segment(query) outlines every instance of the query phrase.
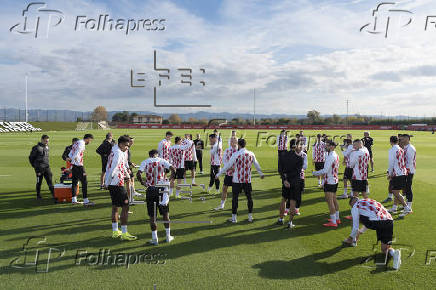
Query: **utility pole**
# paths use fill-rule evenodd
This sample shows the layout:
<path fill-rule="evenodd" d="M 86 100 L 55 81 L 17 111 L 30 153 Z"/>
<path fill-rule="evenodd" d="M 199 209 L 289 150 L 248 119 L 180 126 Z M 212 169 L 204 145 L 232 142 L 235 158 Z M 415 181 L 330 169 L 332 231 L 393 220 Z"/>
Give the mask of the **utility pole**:
<path fill-rule="evenodd" d="M 346 125 L 348 128 L 349 124 L 349 101 L 350 103 L 349 99 L 346 99 Z"/>
<path fill-rule="evenodd" d="M 255 127 L 256 123 L 256 97 L 255 90 L 254 88 L 253 103 L 253 124 Z"/>
<path fill-rule="evenodd" d="M 27 88 L 28 84 L 28 77 L 26 73 L 25 78 L 25 122 L 28 122 L 28 86 Z"/>

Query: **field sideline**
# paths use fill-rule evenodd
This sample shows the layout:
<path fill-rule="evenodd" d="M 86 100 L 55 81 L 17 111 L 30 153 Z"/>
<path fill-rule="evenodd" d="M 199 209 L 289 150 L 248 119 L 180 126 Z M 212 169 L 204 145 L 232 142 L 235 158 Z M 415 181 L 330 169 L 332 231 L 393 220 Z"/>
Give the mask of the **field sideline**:
<path fill-rule="evenodd" d="M 212 221 L 212 224 L 173 224 L 171 230 L 176 239 L 170 244 L 165 244 L 163 225 L 158 225 L 160 244 L 157 248 L 144 245 L 151 237 L 144 205 L 137 205 L 131 208 L 133 214 L 129 216 L 129 232 L 139 237 L 138 241 L 126 242 L 111 239 L 111 202 L 108 192 L 97 189 L 101 165 L 99 156 L 94 152 L 107 132 L 92 130 L 96 140 L 86 148 L 85 165 L 88 175 L 90 200 L 96 203 L 95 208 L 88 209 L 68 204 L 53 205 L 45 181 L 42 187 L 43 201 L 36 201 L 34 190 L 35 175 L 27 159 L 32 146 L 38 142 L 42 133 L 9 133 L 0 135 L 0 276 L 2 289 L 47 288 L 68 289 L 121 287 L 135 289 L 235 289 L 321 288 L 325 289 L 352 288 L 383 289 L 436 288 L 436 259 L 426 266 L 427 252 L 436 257 L 436 219 L 434 213 L 436 179 L 435 174 L 436 155 L 434 143 L 436 136 L 428 132 L 411 132 L 414 136 L 411 141 L 417 149 L 417 173 L 414 178 L 414 214 L 394 223 L 395 247 L 403 249 L 403 263 L 399 272 L 376 266 L 371 258 L 376 238 L 375 232 L 370 230 L 361 237 L 357 248 L 341 248 L 341 241 L 350 234 L 350 222 L 343 219 L 343 224 L 337 229 L 326 229 L 321 225 L 328 217 L 327 206 L 312 174 L 311 151 L 309 155 L 309 167 L 306 173 L 306 190 L 303 196 L 301 215 L 294 219 L 297 228 L 290 231 L 275 225 L 281 193 L 281 183 L 277 171 L 277 149 L 264 144 L 255 148 L 257 131 L 246 129 L 247 148 L 254 152 L 266 176 L 262 181 L 255 172 L 253 180 L 254 224 L 247 224 L 246 196 L 240 195 L 238 223 L 234 225 L 225 223 L 231 215 L 231 197 L 226 203 L 226 210 L 219 212 L 210 211 L 219 204 L 219 195 L 208 195 L 195 188 L 193 202 L 179 200 L 170 202 L 170 216 L 172 220 L 187 221 Z M 392 131 L 374 131 L 370 133 L 374 140 L 375 173 L 370 173 L 371 198 L 381 201 L 387 196 L 386 170 L 390 136 L 399 133 Z M 103 250 L 131 255 L 152 254 L 160 259 L 129 265 L 77 265 L 77 257 L 85 253 L 98 253 Z M 164 136 L 165 130 L 135 130 L 113 129 L 114 138 L 126 133 L 136 137 L 131 159 L 138 165 Z M 60 169 L 64 164 L 60 156 L 73 137 L 82 137 L 84 131 L 46 132 L 50 137 L 50 161 L 54 179 L 59 181 Z M 23 265 L 25 255 L 23 245 L 29 237 L 37 237 L 33 241 L 46 237 L 46 243 L 40 244 L 41 254 L 39 270 L 45 269 L 46 250 L 51 247 L 55 249 L 47 273 L 35 273 L 35 266 Z M 205 174 L 197 178 L 197 183 L 207 184 L 209 180 L 209 153 L 205 149 L 204 160 Z M 347 200 L 340 203 L 341 217 L 351 212 Z M 172 130 L 176 136 L 186 133 L 201 133 L 204 140 L 204 131 Z M 225 150 L 230 130 L 222 130 Z M 345 135 L 346 131 L 325 131 L 330 135 Z M 363 131 L 351 131 L 354 137 L 363 137 Z M 34 259 L 36 253 L 27 251 L 27 256 Z M 337 193 L 342 194 L 343 186 L 341 182 Z M 60 259 L 58 249 L 66 250 Z M 307 136 L 318 132 L 304 131 Z M 343 167 L 341 163 L 340 172 L 342 177 Z M 379 244 L 374 249 L 379 252 Z M 278 134 L 277 130 L 269 133 Z"/>

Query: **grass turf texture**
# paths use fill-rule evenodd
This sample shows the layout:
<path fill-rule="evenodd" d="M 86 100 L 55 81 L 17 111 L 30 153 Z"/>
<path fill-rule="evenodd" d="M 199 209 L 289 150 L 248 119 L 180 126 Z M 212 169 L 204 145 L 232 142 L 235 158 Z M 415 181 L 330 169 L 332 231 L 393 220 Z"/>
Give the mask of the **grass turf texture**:
<path fill-rule="evenodd" d="M 321 287 L 325 289 L 350 288 L 436 288 L 436 262 L 426 266 L 426 250 L 435 250 L 436 224 L 432 205 L 436 204 L 434 169 L 435 160 L 434 135 L 416 131 L 412 140 L 418 151 L 416 175 L 414 179 L 414 214 L 394 223 L 395 244 L 404 249 L 402 268 L 396 272 L 383 267 L 375 267 L 374 260 L 363 261 L 374 254 L 373 246 L 376 240 L 375 232 L 370 230 L 361 237 L 357 248 L 341 248 L 341 241 L 350 234 L 350 222 L 343 219 L 343 223 L 337 230 L 321 227 L 329 216 L 323 195 L 311 173 L 313 168 L 310 157 L 301 213 L 294 221 L 297 226 L 293 231 L 275 225 L 281 193 L 281 184 L 277 172 L 277 149 L 264 145 L 255 148 L 257 131 L 246 130 L 248 149 L 254 151 L 266 176 L 262 181 L 255 172 L 253 180 L 254 223 L 248 225 L 245 195 L 240 196 L 238 224 L 229 224 L 225 222 L 231 215 L 231 197 L 227 201 L 225 211 L 215 212 L 210 210 L 219 204 L 219 196 L 208 196 L 195 187 L 193 203 L 183 200 L 170 200 L 171 220 L 184 221 L 203 221 L 212 220 L 213 224 L 173 224 L 171 228 L 175 239 L 172 244 L 164 244 L 165 234 L 162 223 L 157 226 L 161 244 L 157 247 L 145 246 L 151 236 L 144 205 L 136 205 L 130 209 L 134 212 L 129 217 L 129 232 L 139 237 L 138 241 L 126 242 L 111 239 L 111 202 L 108 192 L 97 190 L 101 162 L 95 150 L 104 137 L 105 131 L 93 131 L 96 140 L 86 148 L 85 165 L 88 174 L 90 199 L 96 202 L 95 209 L 67 204 L 53 205 L 46 186 L 43 182 L 43 201 L 36 201 L 34 190 L 35 177 L 27 158 L 31 148 L 39 139 L 40 133 L 0 134 L 0 278 L 3 289 L 22 288 L 56 288 L 60 289 L 107 288 L 121 284 L 124 288 L 163 289 L 249 289 L 308 288 Z M 129 266 L 75 265 L 77 250 L 85 250 L 89 253 L 98 253 L 102 249 L 109 249 L 112 254 L 160 254 L 158 264 L 143 262 Z M 388 137 L 398 132 L 373 131 L 376 173 L 370 173 L 371 197 L 381 201 L 387 195 L 387 182 L 385 173 L 387 166 Z M 35 273 L 35 266 L 16 267 L 24 262 L 23 245 L 28 237 L 45 235 L 48 246 L 40 245 L 41 248 L 65 248 L 65 256 L 55 259 L 59 253 L 53 252 L 48 273 Z M 164 130 L 112 130 L 115 137 L 127 133 L 136 137 L 132 153 L 133 162 L 139 164 L 164 136 Z M 63 163 L 60 156 L 73 137 L 83 135 L 83 132 L 48 132 L 50 139 L 51 166 L 55 179 L 59 178 L 59 170 Z M 341 217 L 351 213 L 347 201 L 340 200 Z M 209 152 L 204 153 L 205 172 L 209 173 Z M 209 183 L 208 175 L 197 176 L 197 183 Z M 41 252 L 42 270 L 48 253 Z M 223 131 L 225 148 L 230 131 Z M 330 135 L 342 135 L 347 132 L 329 131 Z M 354 137 L 362 136 L 363 131 L 353 131 Z M 16 257 L 15 267 L 7 267 Z M 343 187 L 342 182 L 337 193 L 342 195 Z M 178 135 L 182 135 L 183 130 L 173 130 Z M 317 134 L 306 130 L 306 135 Z M 35 257 L 35 252 L 30 252 L 29 257 Z M 379 244 L 374 250 L 379 252 Z"/>

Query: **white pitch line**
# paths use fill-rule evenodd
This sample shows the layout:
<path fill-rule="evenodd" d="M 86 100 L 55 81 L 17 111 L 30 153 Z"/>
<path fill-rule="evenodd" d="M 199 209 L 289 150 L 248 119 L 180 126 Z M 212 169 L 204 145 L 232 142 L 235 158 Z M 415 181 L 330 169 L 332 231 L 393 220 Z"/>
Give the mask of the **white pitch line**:
<path fill-rule="evenodd" d="M 13 175 L 11 175 L 0 175 L 0 177 L 9 177 Z"/>

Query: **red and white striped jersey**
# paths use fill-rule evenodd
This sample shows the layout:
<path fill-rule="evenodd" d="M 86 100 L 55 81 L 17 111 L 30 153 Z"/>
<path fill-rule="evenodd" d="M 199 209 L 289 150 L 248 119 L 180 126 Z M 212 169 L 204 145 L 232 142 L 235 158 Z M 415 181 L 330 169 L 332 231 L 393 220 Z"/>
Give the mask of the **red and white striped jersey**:
<path fill-rule="evenodd" d="M 338 183 L 339 159 L 339 157 L 335 151 L 331 151 L 328 155 L 324 164 L 324 168 L 321 170 L 312 173 L 316 176 L 324 175 L 324 180 L 325 184 L 328 184 L 333 185 Z"/>
<path fill-rule="evenodd" d="M 197 161 L 196 153 L 195 148 L 194 142 L 193 141 L 188 139 L 184 139 L 181 143 L 183 145 L 189 146 L 185 153 L 185 161 Z"/>
<path fill-rule="evenodd" d="M 235 170 L 234 170 L 232 182 L 235 183 L 251 183 L 251 170 L 253 163 L 259 175 L 263 175 L 259 164 L 257 161 L 255 156 L 253 152 L 249 151 L 243 148 L 232 154 L 232 156 L 228 163 L 222 168 L 220 170 L 217 176 L 219 176 L 226 172 L 234 165 Z"/>
<path fill-rule="evenodd" d="M 128 169 L 127 154 L 119 149 L 118 145 L 114 145 L 112 149 L 111 153 L 108 158 L 108 162 L 106 167 L 105 184 L 107 186 L 111 185 L 116 186 L 124 186 L 124 180 L 130 177 Z"/>
<path fill-rule="evenodd" d="M 229 162 L 233 154 L 238 151 L 237 147 L 234 148 L 230 147 L 224 151 L 223 161 L 224 167 Z M 226 175 L 231 176 L 233 176 L 234 169 L 235 169 L 233 165 L 229 170 L 226 171 Z"/>
<path fill-rule="evenodd" d="M 170 147 L 169 152 L 169 157 L 170 161 L 169 161 L 176 169 L 180 168 L 184 168 L 184 163 L 186 150 L 188 149 L 189 144 L 184 144 L 186 145 L 174 145 Z"/>
<path fill-rule="evenodd" d="M 303 159 L 303 164 L 302 169 L 300 175 L 300 179 L 305 179 L 305 170 L 307 169 L 308 165 L 308 161 L 307 154 L 303 151 L 302 151 L 298 154 L 297 152 L 297 155 L 301 156 Z"/>
<path fill-rule="evenodd" d="M 416 151 L 415 147 L 411 144 L 409 144 L 404 147 L 405 156 L 405 160 L 406 168 L 408 174 L 415 174 L 416 170 Z"/>
<path fill-rule="evenodd" d="M 220 166 L 222 162 L 222 140 L 219 138 L 217 142 L 213 145 L 210 151 L 210 157 L 211 159 L 210 164 L 216 166 Z"/>
<path fill-rule="evenodd" d="M 342 151 L 344 158 L 345 163 L 347 168 L 351 168 L 350 165 L 350 155 L 354 150 L 353 145 L 347 145 L 349 146 L 345 149 L 347 150 Z"/>
<path fill-rule="evenodd" d="M 278 147 L 278 151 L 288 150 L 288 136 L 285 134 L 281 135 L 278 135 L 277 140 L 276 142 Z"/>
<path fill-rule="evenodd" d="M 352 179 L 357 180 L 367 180 L 368 178 L 368 166 L 370 158 L 368 150 L 367 151 L 365 147 L 361 148 L 362 149 L 352 151 L 349 158 L 349 164 L 350 168 L 353 168 L 353 174 Z"/>
<path fill-rule="evenodd" d="M 78 166 L 83 166 L 83 157 L 85 149 L 85 142 L 82 138 L 82 140 L 79 140 L 74 143 L 68 157 L 72 159 L 71 164 Z"/>
<path fill-rule="evenodd" d="M 164 159 L 167 161 L 169 161 L 169 150 L 171 146 L 171 141 L 169 141 L 165 139 L 164 139 L 159 142 L 158 149 L 159 157 Z"/>
<path fill-rule="evenodd" d="M 391 149 L 389 151 L 389 165 L 388 170 L 389 176 L 393 177 L 406 175 L 407 173 L 405 162 L 404 150 L 398 145 L 393 145 Z"/>
<path fill-rule="evenodd" d="M 157 180 L 157 184 L 160 184 L 166 181 L 165 176 L 165 167 L 166 169 L 170 168 L 171 164 L 167 161 L 159 157 L 155 158 L 149 158 L 143 161 L 140 166 L 139 170 L 144 173 L 145 173 L 145 182 L 147 187 L 150 186 L 155 186 Z"/>
<path fill-rule="evenodd" d="M 371 221 L 392 220 L 392 217 L 386 208 L 381 204 L 375 200 L 367 198 L 363 199 L 357 201 L 354 205 L 351 211 L 352 216 L 353 220 L 353 227 L 350 236 L 354 238 L 356 237 L 359 229 L 359 225 L 360 217 L 363 216 L 367 217 Z"/>
<path fill-rule="evenodd" d="M 325 158 L 326 158 L 325 154 L 326 150 L 326 144 L 322 141 L 318 142 L 317 142 L 313 145 L 312 152 L 312 157 L 314 162 L 325 162 Z"/>

